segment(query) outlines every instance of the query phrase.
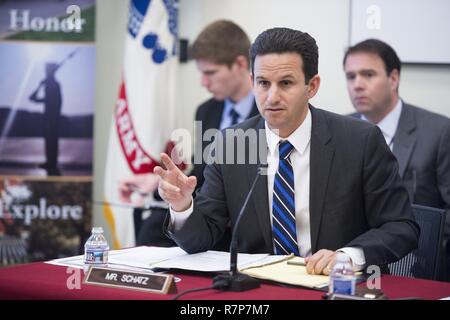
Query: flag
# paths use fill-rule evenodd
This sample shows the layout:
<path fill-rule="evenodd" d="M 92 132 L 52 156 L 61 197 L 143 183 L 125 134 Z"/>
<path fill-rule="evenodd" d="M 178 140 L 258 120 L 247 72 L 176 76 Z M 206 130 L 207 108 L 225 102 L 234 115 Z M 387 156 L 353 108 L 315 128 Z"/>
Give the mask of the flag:
<path fill-rule="evenodd" d="M 132 209 L 122 207 L 115 205 L 119 203 L 118 181 L 122 178 L 137 174 L 153 172 L 154 167 L 158 164 L 160 152 L 170 152 L 174 145 L 170 140 L 170 134 L 175 128 L 175 75 L 178 63 L 176 53 L 178 20 L 178 0 L 132 0 L 130 4 L 124 54 L 123 75 L 118 97 L 114 110 L 109 140 L 104 184 L 105 202 L 103 212 L 112 237 L 112 247 L 116 249 L 135 245 L 135 236 Z"/>

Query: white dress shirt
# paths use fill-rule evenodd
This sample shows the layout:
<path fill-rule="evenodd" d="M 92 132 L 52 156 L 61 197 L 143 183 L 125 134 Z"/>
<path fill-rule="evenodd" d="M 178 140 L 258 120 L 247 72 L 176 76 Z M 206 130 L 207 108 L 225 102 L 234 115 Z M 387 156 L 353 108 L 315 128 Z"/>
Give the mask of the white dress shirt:
<path fill-rule="evenodd" d="M 300 255 L 304 257 L 310 255 L 311 251 L 310 223 L 309 214 L 310 174 L 310 150 L 311 128 L 312 124 L 310 111 L 303 122 L 287 139 L 282 139 L 269 128 L 267 122 L 265 124 L 268 153 L 267 157 L 268 165 L 268 176 L 267 174 L 269 204 L 270 216 L 272 225 L 272 212 L 274 179 L 279 163 L 279 150 L 278 145 L 281 140 L 288 140 L 294 148 L 291 153 L 290 158 L 294 174 L 295 204 L 295 212 L 297 239 Z"/>
<path fill-rule="evenodd" d="M 393 110 L 386 115 L 377 125 L 380 129 L 385 139 L 386 143 L 392 151 L 393 149 L 394 140 L 402 110 L 402 101 L 403 100 L 399 99 Z M 360 115 L 362 120 L 369 121 L 364 115 Z"/>
<path fill-rule="evenodd" d="M 308 110 L 307 116 L 301 125 L 287 138 L 283 139 L 269 129 L 267 122 L 265 124 L 265 128 L 268 150 L 267 160 L 268 166 L 268 192 L 270 216 L 272 225 L 272 212 L 273 190 L 274 178 L 279 162 L 279 155 L 278 144 L 280 140 L 287 140 L 295 147 L 290 156 L 294 174 L 295 200 L 295 210 L 297 239 L 300 255 L 304 257 L 311 255 L 310 213 L 309 211 L 310 187 L 310 143 L 311 137 L 312 119 L 310 111 Z M 362 270 L 365 265 L 365 257 L 362 249 L 355 247 L 347 247 L 337 250 L 344 252 L 349 255 L 353 262 L 355 270 Z M 170 229 L 174 231 L 180 230 L 189 216 L 193 211 L 193 201 L 190 208 L 183 212 L 175 212 L 170 208 L 171 225 Z"/>

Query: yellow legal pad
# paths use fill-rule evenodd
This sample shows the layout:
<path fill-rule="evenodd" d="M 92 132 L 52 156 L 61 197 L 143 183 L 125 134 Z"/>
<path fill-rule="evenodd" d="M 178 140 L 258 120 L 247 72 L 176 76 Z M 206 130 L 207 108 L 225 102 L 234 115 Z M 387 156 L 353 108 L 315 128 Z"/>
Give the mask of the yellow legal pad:
<path fill-rule="evenodd" d="M 252 277 L 265 280 L 269 280 L 281 283 L 302 286 L 315 289 L 319 289 L 327 286 L 329 281 L 329 277 L 322 275 L 312 275 L 307 273 L 305 266 L 288 264 L 288 261 L 300 263 L 304 263 L 304 259 L 299 257 L 288 256 L 284 259 L 264 264 L 241 269 L 240 271 Z"/>

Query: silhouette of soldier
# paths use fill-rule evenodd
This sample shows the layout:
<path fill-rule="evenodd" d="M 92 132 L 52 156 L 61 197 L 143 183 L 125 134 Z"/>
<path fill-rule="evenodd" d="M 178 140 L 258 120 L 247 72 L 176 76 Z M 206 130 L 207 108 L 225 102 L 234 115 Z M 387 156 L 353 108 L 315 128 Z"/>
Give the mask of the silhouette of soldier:
<path fill-rule="evenodd" d="M 34 102 L 39 103 L 44 103 L 44 130 L 45 146 L 46 162 L 39 167 L 46 169 L 48 175 L 61 175 L 58 166 L 58 153 L 59 125 L 62 102 L 61 88 L 59 83 L 55 77 L 55 73 L 62 64 L 51 63 L 47 63 L 45 67 L 46 76 L 44 80 L 42 80 L 38 87 L 32 94 L 29 99 Z M 41 98 L 38 97 L 38 93 L 41 87 L 44 87 L 44 96 Z"/>

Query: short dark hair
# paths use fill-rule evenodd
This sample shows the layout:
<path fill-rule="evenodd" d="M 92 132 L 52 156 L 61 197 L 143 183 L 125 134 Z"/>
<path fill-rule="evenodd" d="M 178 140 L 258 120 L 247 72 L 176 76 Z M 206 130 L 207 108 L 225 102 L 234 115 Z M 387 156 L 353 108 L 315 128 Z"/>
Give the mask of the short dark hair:
<path fill-rule="evenodd" d="M 251 68 L 253 73 L 255 59 L 257 55 L 262 55 L 274 53 L 280 54 L 285 53 L 298 53 L 303 61 L 303 71 L 305 75 L 305 82 L 308 83 L 310 79 L 318 73 L 318 47 L 314 38 L 307 33 L 287 28 L 272 28 L 261 33 L 255 40 L 250 49 Z"/>
<path fill-rule="evenodd" d="M 367 39 L 352 46 L 348 48 L 345 54 L 343 61 L 344 67 L 347 58 L 350 54 L 361 53 L 371 53 L 379 56 L 385 65 L 385 69 L 388 75 L 395 69 L 400 73 L 401 69 L 401 62 L 397 54 L 393 48 L 389 45 L 381 40 L 375 39 Z"/>
<path fill-rule="evenodd" d="M 249 64 L 248 53 L 250 46 L 250 42 L 249 38 L 242 28 L 233 22 L 226 20 L 218 20 L 206 26 L 196 39 L 190 49 L 190 57 L 194 59 L 204 59 L 217 64 L 223 64 L 230 67 L 238 56 L 244 56 Z"/>

